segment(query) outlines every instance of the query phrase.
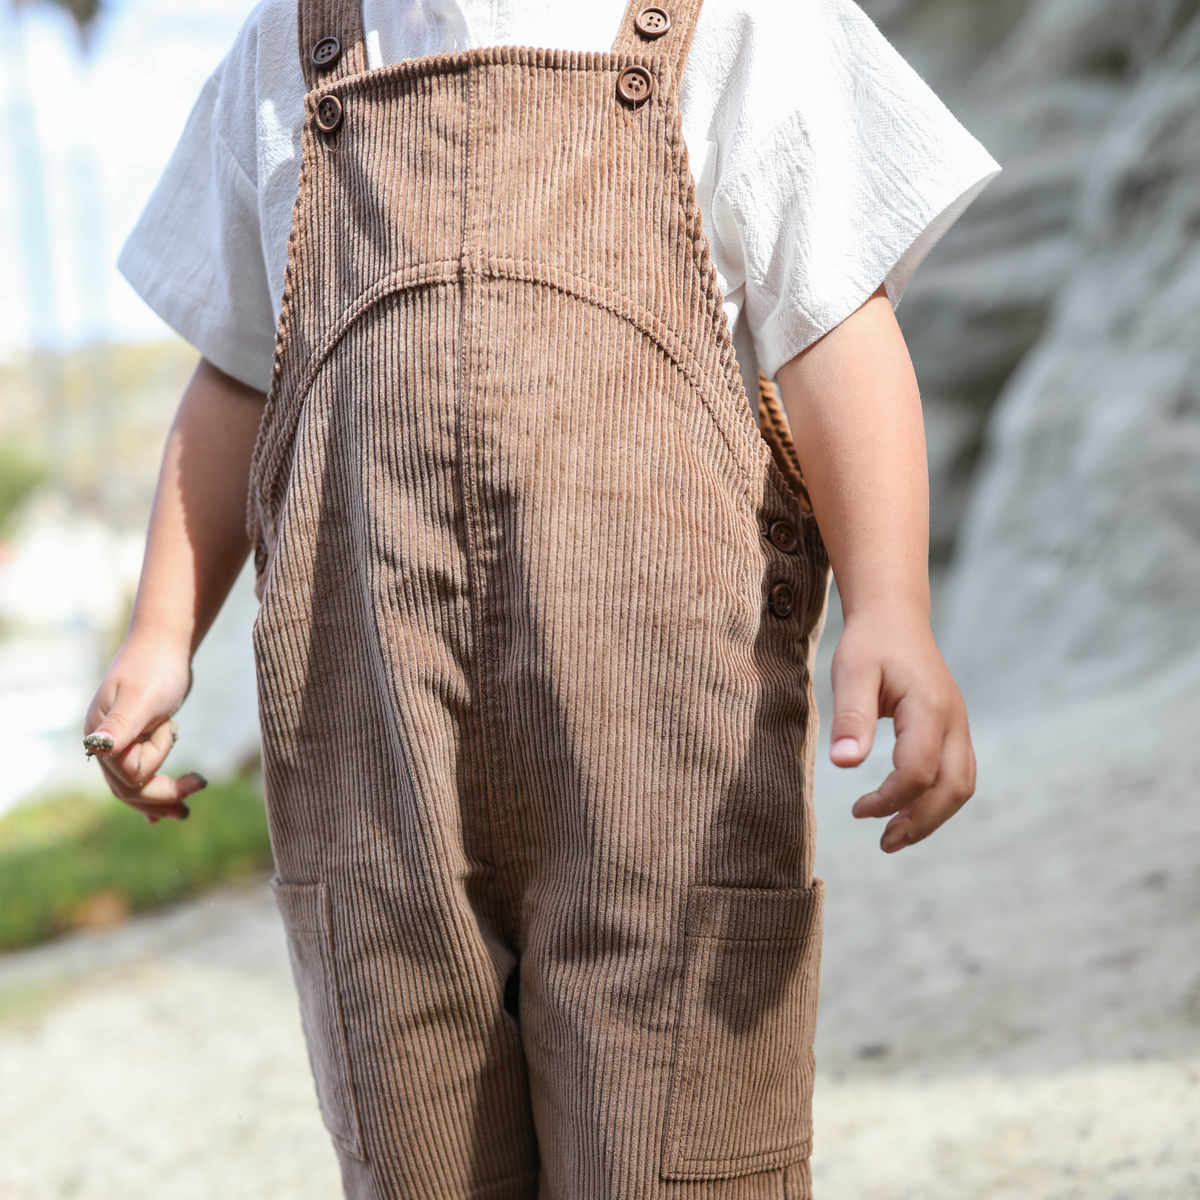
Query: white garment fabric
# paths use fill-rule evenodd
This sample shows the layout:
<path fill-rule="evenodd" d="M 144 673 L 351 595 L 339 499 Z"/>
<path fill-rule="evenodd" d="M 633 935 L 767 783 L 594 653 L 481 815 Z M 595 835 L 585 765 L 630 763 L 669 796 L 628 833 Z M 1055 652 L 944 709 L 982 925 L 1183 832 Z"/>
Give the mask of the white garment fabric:
<path fill-rule="evenodd" d="M 705 0 L 680 93 L 685 140 L 731 326 L 739 320 L 739 358 L 753 350 L 768 376 L 851 314 L 883 284 L 895 305 L 922 259 L 999 170 L 987 151 L 963 128 L 851 0 Z M 120 256 L 119 268 L 153 310 L 219 368 L 261 391 L 268 387 L 301 159 L 304 83 L 299 60 L 296 0 L 262 0 L 203 89 L 169 165 Z M 413 57 L 490 45 L 522 45 L 582 51 L 610 50 L 626 6 L 625 0 L 363 0 L 370 68 Z"/>

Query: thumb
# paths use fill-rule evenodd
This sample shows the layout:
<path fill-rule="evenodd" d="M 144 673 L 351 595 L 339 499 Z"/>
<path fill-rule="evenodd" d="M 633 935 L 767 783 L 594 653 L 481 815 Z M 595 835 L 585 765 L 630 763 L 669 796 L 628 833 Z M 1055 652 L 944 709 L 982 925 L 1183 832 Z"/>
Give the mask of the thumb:
<path fill-rule="evenodd" d="M 121 755 L 136 742 L 147 728 L 161 724 L 161 717 L 148 695 L 135 693 L 126 688 L 118 688 L 111 707 L 97 720 L 95 714 L 89 713 L 84 741 L 84 747 L 89 756 L 112 757 Z"/>
<path fill-rule="evenodd" d="M 880 665 L 876 661 L 843 653 L 840 645 L 833 662 L 832 679 L 834 694 L 834 714 L 831 730 L 831 759 L 836 766 L 847 768 L 857 766 L 863 762 L 872 749 L 879 712 L 879 696 L 882 680 Z"/>

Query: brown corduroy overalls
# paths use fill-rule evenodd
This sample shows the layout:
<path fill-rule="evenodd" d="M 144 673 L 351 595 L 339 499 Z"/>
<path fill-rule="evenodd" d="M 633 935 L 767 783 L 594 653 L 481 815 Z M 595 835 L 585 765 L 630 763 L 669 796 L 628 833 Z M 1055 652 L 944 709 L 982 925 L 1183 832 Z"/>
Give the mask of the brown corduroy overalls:
<path fill-rule="evenodd" d="M 283 913 L 322 1110 L 338 1150 L 348 1196 L 378 1200 L 634 1200 L 778 1200 L 809 1195 L 810 1109 L 822 891 L 813 877 L 811 660 L 826 595 L 827 562 L 812 515 L 756 427 L 738 371 L 681 136 L 678 87 L 701 0 L 631 6 L 609 55 L 494 47 L 366 70 L 359 0 L 299 0 L 300 45 L 311 90 L 274 377 L 253 466 L 250 511 L 263 606 L 255 630 L 269 812 Z"/>

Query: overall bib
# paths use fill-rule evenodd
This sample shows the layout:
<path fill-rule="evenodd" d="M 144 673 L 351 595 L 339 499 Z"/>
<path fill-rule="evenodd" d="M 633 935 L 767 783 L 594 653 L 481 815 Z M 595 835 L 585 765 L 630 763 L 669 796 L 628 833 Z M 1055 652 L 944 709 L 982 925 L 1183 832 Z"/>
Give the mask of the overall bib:
<path fill-rule="evenodd" d="M 610 54 L 493 47 L 366 69 L 360 0 L 299 0 L 300 43 L 308 83 L 302 169 L 272 385 L 252 471 L 250 513 L 262 604 L 255 630 L 268 808 L 283 912 L 322 1112 L 337 1148 L 347 1196 L 377 1200 L 777 1200 L 806 1197 L 822 892 L 813 875 L 811 654 L 824 610 L 829 564 L 780 436 L 773 452 L 756 426 L 738 370 L 682 140 L 677 89 L 702 0 L 630 6 Z"/>

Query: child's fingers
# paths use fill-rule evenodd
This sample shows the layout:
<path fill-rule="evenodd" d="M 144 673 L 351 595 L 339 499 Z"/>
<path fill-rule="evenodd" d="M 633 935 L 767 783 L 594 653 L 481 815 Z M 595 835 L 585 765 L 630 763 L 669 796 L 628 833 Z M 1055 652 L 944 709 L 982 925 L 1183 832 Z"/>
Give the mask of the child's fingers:
<path fill-rule="evenodd" d="M 104 764 L 110 773 L 114 773 L 129 787 L 138 788 L 144 785 L 158 773 L 174 744 L 176 727 L 173 721 L 163 721 L 148 735 L 142 735 L 122 753 L 115 752 L 102 756 Z"/>
<path fill-rule="evenodd" d="M 140 787 L 131 786 L 115 773 L 107 761 L 103 761 L 101 765 L 111 789 L 118 798 L 144 814 L 153 821 L 165 818 L 186 819 L 190 811 L 185 802 L 188 797 L 204 789 L 208 781 L 199 773 L 190 773 L 175 779 L 163 774 L 155 775 Z"/>
<path fill-rule="evenodd" d="M 853 767 L 859 765 L 870 753 L 878 720 L 881 671 L 877 662 L 865 658 L 861 663 L 852 656 L 835 657 L 833 668 L 834 714 L 831 730 L 831 759 L 838 767 Z"/>
<path fill-rule="evenodd" d="M 174 729 L 159 698 L 141 690 L 118 686 L 107 711 L 102 713 L 90 711 L 85 726 L 84 748 L 88 755 L 100 759 L 107 768 L 105 777 L 119 779 L 124 786 L 135 788 L 144 784 L 157 773 L 173 743 Z"/>
<path fill-rule="evenodd" d="M 974 793 L 975 781 L 975 756 L 968 736 L 961 736 L 955 730 L 946 740 L 943 752 L 941 769 L 936 783 L 912 805 L 900 812 L 888 823 L 881 840 L 881 847 L 885 852 L 892 853 L 927 838 L 961 809 Z"/>
<path fill-rule="evenodd" d="M 935 785 L 941 769 L 943 750 L 949 724 L 949 716 L 940 703 L 908 699 L 895 715 L 897 738 L 893 757 L 894 769 L 875 792 L 861 798 L 853 808 L 854 817 L 875 818 L 890 816 L 899 812 L 915 802 Z"/>
<path fill-rule="evenodd" d="M 92 752 L 89 746 L 89 742 L 93 737 L 95 731 L 99 729 L 106 715 L 113 705 L 115 698 L 115 689 L 106 676 L 93 698 L 86 713 L 84 726 L 85 742 L 85 748 Z"/>
<path fill-rule="evenodd" d="M 103 757 L 121 756 L 136 743 L 149 726 L 158 724 L 162 718 L 148 697 L 135 694 L 127 689 L 119 689 L 107 711 L 99 714 L 90 710 L 85 725 L 84 747 L 88 754 Z"/>

